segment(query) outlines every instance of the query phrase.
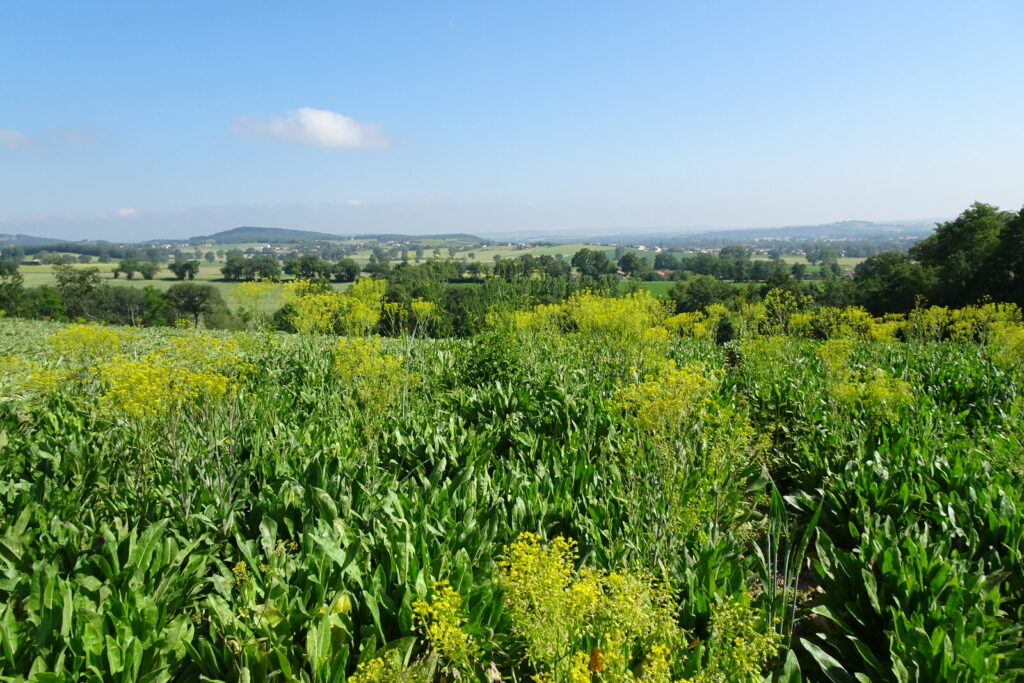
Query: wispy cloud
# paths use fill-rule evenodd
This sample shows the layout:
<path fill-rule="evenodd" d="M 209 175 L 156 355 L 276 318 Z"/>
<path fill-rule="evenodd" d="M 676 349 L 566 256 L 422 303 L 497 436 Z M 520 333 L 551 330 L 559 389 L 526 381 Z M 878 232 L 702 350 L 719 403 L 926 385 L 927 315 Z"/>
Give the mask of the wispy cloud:
<path fill-rule="evenodd" d="M 12 148 L 22 148 L 30 146 L 33 141 L 31 137 L 19 131 L 11 129 L 0 129 L 0 147 Z"/>
<path fill-rule="evenodd" d="M 241 118 L 236 120 L 232 130 L 237 135 L 263 137 L 269 137 L 293 144 L 303 144 L 344 148 L 379 147 L 389 144 L 389 137 L 379 125 L 363 123 L 337 112 L 303 107 L 269 119 Z"/>
<path fill-rule="evenodd" d="M 72 146 L 85 144 L 93 142 L 97 137 L 90 127 L 84 126 L 82 127 L 66 127 L 58 129 L 55 133 L 55 138 L 58 143 L 64 145 Z"/>
<path fill-rule="evenodd" d="M 132 208 L 120 208 L 115 211 L 114 214 L 116 217 L 123 218 L 137 218 L 140 214 L 136 209 Z"/>
<path fill-rule="evenodd" d="M 72 147 L 90 143 L 95 140 L 95 135 L 89 126 L 80 126 L 78 127 L 63 127 L 42 135 L 30 135 L 14 129 L 0 129 L 0 148 L 16 149 L 21 148 L 39 148 L 48 149 L 64 147 Z"/>

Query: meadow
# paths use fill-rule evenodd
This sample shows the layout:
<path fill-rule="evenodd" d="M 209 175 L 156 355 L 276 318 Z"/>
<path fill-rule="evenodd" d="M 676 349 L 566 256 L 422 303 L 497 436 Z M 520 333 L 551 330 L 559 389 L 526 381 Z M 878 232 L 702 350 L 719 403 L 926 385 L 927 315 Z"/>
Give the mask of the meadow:
<path fill-rule="evenodd" d="M 1016 306 L 994 305 L 873 318 L 860 309 L 801 311 L 785 293 L 773 292 L 760 303 L 677 315 L 644 290 L 615 299 L 584 291 L 559 304 L 491 312 L 486 331 L 466 339 L 430 339 L 432 304 L 414 299 L 405 309 L 382 301 L 383 289 L 366 283 L 339 294 L 312 289 L 293 298 L 296 334 L 263 331 L 258 315 L 247 332 L 114 327 L 0 319 L 0 672 L 5 680 L 58 681 L 607 681 L 1007 681 L 1024 677 L 1024 325 Z M 381 338 L 370 333 L 384 315 L 400 320 L 400 336 Z"/>

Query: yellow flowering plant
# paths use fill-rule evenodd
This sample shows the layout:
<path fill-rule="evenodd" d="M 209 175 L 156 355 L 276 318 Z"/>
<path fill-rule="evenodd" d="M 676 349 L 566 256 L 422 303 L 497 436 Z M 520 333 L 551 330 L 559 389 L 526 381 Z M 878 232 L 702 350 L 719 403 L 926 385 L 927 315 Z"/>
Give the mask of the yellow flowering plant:
<path fill-rule="evenodd" d="M 587 566 L 577 567 L 578 551 L 575 540 L 557 537 L 545 545 L 536 534 L 524 533 L 506 547 L 499 565 L 501 572 L 499 580 L 504 589 L 504 606 L 512 624 L 512 632 L 523 645 L 527 658 L 537 673 L 534 680 L 581 681 L 590 675 L 601 681 L 626 681 L 637 664 L 648 659 L 655 661 L 654 668 L 668 669 L 668 659 L 665 653 L 682 642 L 683 634 L 674 621 L 675 600 L 672 588 L 648 575 L 630 572 L 604 572 Z"/>

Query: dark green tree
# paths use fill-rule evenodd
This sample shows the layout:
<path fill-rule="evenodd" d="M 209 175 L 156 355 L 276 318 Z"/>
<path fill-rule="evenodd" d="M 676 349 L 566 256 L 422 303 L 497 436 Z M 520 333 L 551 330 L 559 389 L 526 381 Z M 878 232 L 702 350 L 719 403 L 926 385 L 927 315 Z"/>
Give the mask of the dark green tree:
<path fill-rule="evenodd" d="M 1000 274 L 996 265 L 1003 231 L 1013 215 L 991 205 L 975 202 L 954 220 L 938 224 L 934 233 L 909 249 L 909 256 L 926 268 L 934 269 L 937 277 L 930 299 L 933 303 L 954 306 L 961 306 L 974 303 L 993 292 L 1000 278 Z"/>
<path fill-rule="evenodd" d="M 996 281 L 992 297 L 998 300 L 1014 302 L 1024 308 L 1024 207 L 1023 207 L 1007 221 L 1001 235 L 999 245 L 992 260 L 992 266 Z"/>
<path fill-rule="evenodd" d="M 199 271 L 200 265 L 199 261 L 194 260 L 182 261 L 180 260 L 168 265 L 168 269 L 172 271 L 178 280 L 193 280 Z"/>
<path fill-rule="evenodd" d="M 919 297 L 927 297 L 936 287 L 936 269 L 924 266 L 912 260 L 909 256 L 896 252 L 883 252 L 860 263 L 855 269 L 857 302 L 876 316 L 889 312 L 905 313 L 914 308 Z"/>
<path fill-rule="evenodd" d="M 152 280 L 160 269 L 160 266 L 154 262 L 143 262 L 138 265 L 138 269 L 140 273 L 145 280 Z"/>
<path fill-rule="evenodd" d="M 57 288 L 64 306 L 64 314 L 70 318 L 85 317 L 95 320 L 96 293 L 104 286 L 99 274 L 98 268 L 77 268 L 65 264 L 53 265 L 53 270 L 57 283 Z"/>
<path fill-rule="evenodd" d="M 581 275 L 597 278 L 605 274 L 616 272 L 616 264 L 608 258 L 607 254 L 603 251 L 584 248 L 575 253 L 570 264 L 579 271 Z"/>
<path fill-rule="evenodd" d="M 124 273 L 127 279 L 133 279 L 135 273 L 139 271 L 140 262 L 135 258 L 125 258 L 120 261 L 117 267 L 113 272 L 114 278 L 118 277 L 120 273 Z"/>
<path fill-rule="evenodd" d="M 174 318 L 191 318 L 194 326 L 198 328 L 201 318 L 225 312 L 227 307 L 220 293 L 213 285 L 192 283 L 173 284 L 164 295 L 170 303 Z"/>
<path fill-rule="evenodd" d="M 708 305 L 725 301 L 735 295 L 737 291 L 736 286 L 707 275 L 696 275 L 686 281 L 677 282 L 668 292 L 668 296 L 675 301 L 677 312 L 691 312 L 705 309 Z"/>
<path fill-rule="evenodd" d="M 349 258 L 344 258 L 333 264 L 332 275 L 334 280 L 338 282 L 353 282 L 359 275 L 361 269 L 358 263 Z"/>
<path fill-rule="evenodd" d="M 651 270 L 650 264 L 647 259 L 635 252 L 626 252 L 618 261 L 619 268 L 628 275 L 634 277 L 639 277 Z"/>

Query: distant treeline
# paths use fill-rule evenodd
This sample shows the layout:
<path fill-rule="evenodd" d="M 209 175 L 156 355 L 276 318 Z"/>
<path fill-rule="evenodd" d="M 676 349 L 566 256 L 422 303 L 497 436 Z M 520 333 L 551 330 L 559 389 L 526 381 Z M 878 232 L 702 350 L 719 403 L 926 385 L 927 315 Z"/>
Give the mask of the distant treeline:
<path fill-rule="evenodd" d="M 437 311 L 432 329 L 438 336 L 474 334 L 493 310 L 517 310 L 560 301 L 585 288 L 619 294 L 642 287 L 642 280 L 676 280 L 667 293 L 679 312 L 697 311 L 717 302 L 735 307 L 760 299 L 773 289 L 790 291 L 806 306 L 862 306 L 875 315 L 905 313 L 922 304 L 958 307 L 986 300 L 1024 304 L 1024 209 L 1014 214 L 978 202 L 906 252 L 883 252 L 860 263 L 849 278 L 836 264 L 841 252 L 836 245 L 818 245 L 804 251 L 817 269 L 811 274 L 806 264 L 788 264 L 779 258 L 755 259 L 745 246 L 728 246 L 715 253 L 641 252 L 622 248 L 616 260 L 609 249 L 582 249 L 572 257 L 523 255 L 486 264 L 434 257 L 418 265 L 403 259 L 395 262 L 391 250 L 376 247 L 368 264 L 361 265 L 343 256 L 334 262 L 319 255 L 296 255 L 282 262 L 273 256 L 229 251 L 222 272 L 224 279 L 277 281 L 285 275 L 315 283 L 352 282 L 364 274 L 387 282 L 385 302 L 403 305 L 417 299 L 435 303 Z M 28 318 L 81 319 L 120 324 L 165 325 L 183 317 L 213 327 L 235 327 L 241 324 L 229 311 L 216 287 L 187 281 L 166 291 L 111 286 L 95 269 L 55 264 L 56 286 L 24 287 L 16 260 L 0 261 L 0 312 Z M 129 258 L 120 261 L 115 275 L 152 277 L 158 265 Z M 200 269 L 198 259 L 167 265 L 179 279 L 192 279 Z M 273 318 L 280 329 L 290 329 L 287 307 Z"/>
<path fill-rule="evenodd" d="M 237 326 L 221 294 L 214 285 L 188 282 L 173 285 L 163 292 L 149 286 L 142 288 L 109 285 L 109 280 L 101 278 L 96 268 L 78 268 L 68 265 L 54 265 L 56 286 L 24 287 L 21 275 L 6 264 L 0 266 L 0 312 L 17 317 L 65 321 L 80 320 L 124 325 L 165 326 L 184 318 L 198 325 L 202 320 L 208 327 L 229 328 Z"/>

